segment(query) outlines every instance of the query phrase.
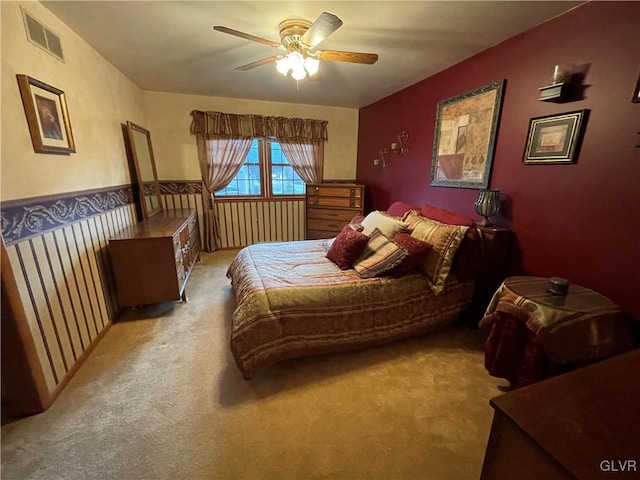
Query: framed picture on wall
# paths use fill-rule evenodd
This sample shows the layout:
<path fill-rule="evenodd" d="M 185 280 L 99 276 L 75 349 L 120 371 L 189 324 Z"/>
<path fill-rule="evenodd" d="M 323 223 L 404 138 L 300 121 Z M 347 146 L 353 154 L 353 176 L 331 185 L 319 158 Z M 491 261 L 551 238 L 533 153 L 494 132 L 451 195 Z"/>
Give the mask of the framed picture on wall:
<path fill-rule="evenodd" d="M 18 74 L 17 79 L 33 146 L 36 153 L 47 153 L 66 154 L 75 153 L 75 146 L 64 92 L 50 85 L 23 74 Z"/>
<path fill-rule="evenodd" d="M 524 154 L 523 163 L 528 164 L 556 164 L 575 163 L 585 127 L 588 114 L 588 109 L 561 114 L 532 118 L 529 125 L 529 131 Z"/>
<path fill-rule="evenodd" d="M 483 189 L 488 188 L 502 103 L 505 80 L 501 80 L 457 96 L 440 101 L 437 108 L 433 155 L 431 171 L 431 185 L 435 186 Z"/>

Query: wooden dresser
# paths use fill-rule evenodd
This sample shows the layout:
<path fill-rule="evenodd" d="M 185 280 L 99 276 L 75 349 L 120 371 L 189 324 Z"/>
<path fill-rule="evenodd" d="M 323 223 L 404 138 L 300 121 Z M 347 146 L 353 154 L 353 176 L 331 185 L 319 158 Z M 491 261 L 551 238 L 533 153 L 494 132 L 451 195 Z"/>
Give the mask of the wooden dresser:
<path fill-rule="evenodd" d="M 640 455 L 638 447 L 638 433 L 640 429 L 640 417 L 637 412 L 640 401 L 640 378 L 637 367 L 640 362 L 640 350 L 636 350 L 502 395 L 490 401 L 495 411 L 482 469 L 481 480 L 582 480 L 637 479 L 640 474 Z"/>
<path fill-rule="evenodd" d="M 197 210 L 167 210 L 124 230 L 118 235 L 109 240 L 109 252 L 120 306 L 134 306 L 179 300 L 186 301 L 185 287 L 194 264 L 198 260 L 201 249 Z"/>
<path fill-rule="evenodd" d="M 363 185 L 334 183 L 307 184 L 306 195 L 306 239 L 318 239 L 335 237 L 354 216 L 363 214 L 364 197 L 365 189 Z"/>

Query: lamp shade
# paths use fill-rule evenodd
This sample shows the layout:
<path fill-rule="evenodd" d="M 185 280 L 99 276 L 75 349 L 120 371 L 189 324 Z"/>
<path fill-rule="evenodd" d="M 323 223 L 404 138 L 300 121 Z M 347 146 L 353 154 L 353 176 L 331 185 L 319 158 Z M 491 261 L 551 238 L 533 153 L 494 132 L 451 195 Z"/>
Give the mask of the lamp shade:
<path fill-rule="evenodd" d="M 478 198 L 475 203 L 475 211 L 480 215 L 484 217 L 487 224 L 490 224 L 488 217 L 492 216 L 498 213 L 500 208 L 500 194 L 499 190 L 493 189 L 489 189 L 485 190 L 480 190 Z"/>

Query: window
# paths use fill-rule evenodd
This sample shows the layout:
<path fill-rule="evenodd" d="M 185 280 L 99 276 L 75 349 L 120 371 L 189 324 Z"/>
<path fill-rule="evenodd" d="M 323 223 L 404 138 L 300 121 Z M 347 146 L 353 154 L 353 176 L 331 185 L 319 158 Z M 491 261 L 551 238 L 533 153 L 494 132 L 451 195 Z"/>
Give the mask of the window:
<path fill-rule="evenodd" d="M 305 195 L 305 184 L 289 163 L 282 151 L 279 143 L 273 140 L 265 139 L 254 139 L 243 165 L 236 176 L 227 187 L 220 191 L 215 193 L 215 196 L 259 196 L 263 197 L 287 195 Z"/>

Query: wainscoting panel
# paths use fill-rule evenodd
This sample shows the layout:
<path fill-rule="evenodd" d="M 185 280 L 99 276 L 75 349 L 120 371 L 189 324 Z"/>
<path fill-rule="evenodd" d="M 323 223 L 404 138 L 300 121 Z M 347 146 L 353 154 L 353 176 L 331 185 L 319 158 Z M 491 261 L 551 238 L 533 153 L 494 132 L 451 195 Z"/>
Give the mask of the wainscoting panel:
<path fill-rule="evenodd" d="M 293 197 L 260 199 L 231 199 L 218 197 L 214 200 L 221 233 L 221 248 L 239 248 L 256 243 L 267 242 L 303 240 L 305 236 L 305 205 L 304 198 Z M 169 209 L 195 208 L 198 213 L 202 245 L 204 245 L 204 225 L 202 195 L 202 185 L 201 181 L 175 180 L 173 181 L 160 181 L 163 207 Z"/>
<path fill-rule="evenodd" d="M 110 324 L 119 310 L 108 252 L 108 239 L 137 221 L 129 187 L 116 188 L 70 194 L 62 196 L 2 202 L 2 232 L 10 265 L 16 280 L 18 292 L 44 375 L 48 391 L 53 396 L 65 384 L 101 334 Z"/>
<path fill-rule="evenodd" d="M 201 182 L 195 181 L 160 181 L 161 197 L 164 210 L 191 209 L 197 209 L 198 220 L 200 227 L 201 245 L 205 245 L 204 238 L 204 220 L 203 215 L 204 211 L 202 201 L 202 187 Z"/>
<path fill-rule="evenodd" d="M 287 199 L 273 198 L 263 199 L 232 200 L 216 198 L 215 206 L 220 228 L 221 248 L 238 248 L 256 243 L 303 240 L 305 236 L 305 204 L 304 199 L 291 198 Z"/>

